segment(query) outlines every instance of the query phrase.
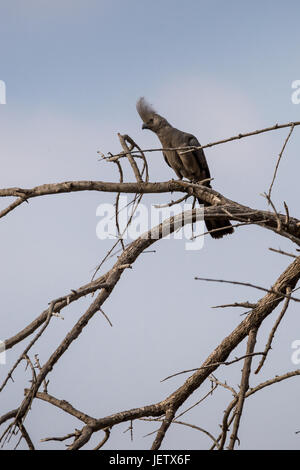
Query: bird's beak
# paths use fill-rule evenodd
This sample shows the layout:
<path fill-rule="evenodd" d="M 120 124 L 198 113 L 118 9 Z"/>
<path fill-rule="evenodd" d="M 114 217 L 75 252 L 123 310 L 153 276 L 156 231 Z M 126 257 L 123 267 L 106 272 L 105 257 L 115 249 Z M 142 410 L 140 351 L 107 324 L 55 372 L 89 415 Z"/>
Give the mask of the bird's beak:
<path fill-rule="evenodd" d="M 142 125 L 142 129 L 149 129 L 147 125 L 145 123 Z"/>

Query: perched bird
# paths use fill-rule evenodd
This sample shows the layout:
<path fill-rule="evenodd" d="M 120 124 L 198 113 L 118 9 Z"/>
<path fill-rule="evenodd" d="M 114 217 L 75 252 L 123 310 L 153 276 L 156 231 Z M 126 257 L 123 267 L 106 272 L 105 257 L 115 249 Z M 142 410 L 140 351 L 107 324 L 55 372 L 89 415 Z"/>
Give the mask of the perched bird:
<path fill-rule="evenodd" d="M 142 129 L 148 129 L 154 132 L 158 136 L 163 148 L 176 148 L 193 146 L 200 147 L 200 144 L 194 135 L 181 131 L 171 126 L 167 120 L 158 114 L 143 97 L 138 100 L 136 107 L 139 114 L 143 122 Z M 163 151 L 164 158 L 166 162 L 175 172 L 179 179 L 186 178 L 192 182 L 196 183 L 208 178 L 210 178 L 210 173 L 203 149 L 193 150 L 187 153 L 181 154 L 176 150 Z M 212 238 L 220 238 L 225 235 L 233 233 L 233 229 L 229 220 L 227 217 L 212 219 L 205 219 L 205 223 L 208 231 L 219 229 L 211 233 Z M 198 199 L 199 203 L 207 206 L 209 204 Z M 205 186 L 211 187 L 210 182 L 205 182 Z"/>

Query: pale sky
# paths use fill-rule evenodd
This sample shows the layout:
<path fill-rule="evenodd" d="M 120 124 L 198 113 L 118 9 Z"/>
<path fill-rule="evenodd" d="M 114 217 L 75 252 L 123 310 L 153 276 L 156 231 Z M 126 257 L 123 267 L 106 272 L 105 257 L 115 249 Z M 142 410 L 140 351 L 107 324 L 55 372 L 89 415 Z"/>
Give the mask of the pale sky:
<path fill-rule="evenodd" d="M 1 52 L 0 79 L 6 83 L 7 104 L 0 105 L 0 128 L 1 187 L 19 186 L 27 188 L 45 183 L 72 180 L 118 181 L 118 173 L 114 165 L 98 161 L 97 151 L 120 152 L 118 132 L 129 134 L 142 148 L 159 147 L 156 135 L 141 129 L 141 121 L 135 109 L 136 100 L 143 95 L 176 127 L 195 134 L 202 144 L 275 124 L 299 120 L 300 105 L 292 104 L 292 82 L 300 79 L 299 56 L 299 22 L 300 6 L 297 0 L 280 1 L 194 0 L 126 0 L 51 0 L 0 0 L 1 21 L 0 36 Z M 103 308 L 113 323 L 112 329 L 102 315 L 95 316 L 49 375 L 49 393 L 98 418 L 126 409 L 151 404 L 165 397 L 182 384 L 187 376 L 180 376 L 162 383 L 161 379 L 175 372 L 200 366 L 204 359 L 242 319 L 239 309 L 211 309 L 212 305 L 260 299 L 260 292 L 244 287 L 196 282 L 194 276 L 246 281 L 268 288 L 291 261 L 287 258 L 269 251 L 268 247 L 295 250 L 290 242 L 258 227 L 240 227 L 233 236 L 220 240 L 205 239 L 204 248 L 197 252 L 184 250 L 184 240 L 160 241 L 154 247 L 156 253 L 143 254 L 123 276 Z M 111 245 L 111 240 L 101 241 L 96 237 L 97 205 L 114 201 L 114 194 L 81 192 L 33 199 L 1 220 L 1 336 L 3 340 L 20 330 L 47 307 L 48 302 L 89 281 L 95 268 Z M 284 129 L 207 149 L 206 155 L 214 180 L 213 187 L 228 197 L 252 207 L 268 209 L 261 194 L 269 188 L 277 157 L 288 131 Z M 260 392 L 247 401 L 240 429 L 241 449 L 299 449 L 300 414 L 298 410 L 298 379 L 294 378 Z M 273 348 L 262 371 L 251 380 L 251 386 L 298 367 L 291 362 L 292 342 L 300 338 L 300 322 L 297 305 L 292 304 L 275 337 Z M 43 437 L 68 434 L 82 425 L 48 404 L 36 400 L 27 419 L 27 429 L 39 449 L 64 448 L 64 444 L 37 442 Z M 292 216 L 298 216 L 299 186 L 299 128 L 295 129 L 285 152 L 273 190 L 273 200 L 281 212 L 285 200 Z M 92 300 L 89 296 L 63 311 L 64 320 L 54 319 L 46 333 L 33 349 L 44 363 Z M 205 428 L 214 435 L 218 435 L 224 409 L 231 398 L 229 391 L 218 389 L 213 396 L 184 416 L 186 421 Z M 136 421 L 132 443 L 125 423 L 114 428 L 105 449 L 137 449 L 150 447 L 154 436 L 143 436 L 158 426 Z M 206 449 L 211 444 L 206 435 L 175 424 L 168 432 L 162 449 Z M 22 364 L 1 398 L 0 415 L 16 407 L 21 401 L 30 376 Z M 149 155 L 150 181 L 165 181 L 175 177 L 160 153 Z M 216 376 L 237 388 L 241 368 L 240 364 L 216 370 Z M 0 373 L 3 377 L 31 339 L 27 339 L 7 353 L 7 366 L 0 365 Z M 263 349 L 279 309 L 268 318 L 259 333 L 257 350 Z M 169 202 L 174 195 L 147 195 L 143 199 L 148 205 Z M 204 396 L 208 389 L 208 384 L 194 393 L 180 412 Z M 99 432 L 85 448 L 90 448 L 103 438 Z M 231 356 L 244 355 L 244 343 Z M 129 169 L 124 173 L 129 182 L 134 178 Z M 113 259 L 103 266 L 103 273 L 112 265 Z"/>

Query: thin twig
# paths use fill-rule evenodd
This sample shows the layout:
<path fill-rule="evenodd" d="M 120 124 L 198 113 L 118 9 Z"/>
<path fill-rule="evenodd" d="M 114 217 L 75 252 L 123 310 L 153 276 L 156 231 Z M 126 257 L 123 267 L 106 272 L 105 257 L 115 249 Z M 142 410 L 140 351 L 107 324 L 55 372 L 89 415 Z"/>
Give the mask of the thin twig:
<path fill-rule="evenodd" d="M 207 365 L 208 366 L 202 366 L 198 368 L 191 369 L 182 371 L 171 375 L 161 380 L 160 382 L 163 382 L 169 379 L 179 375 L 192 372 L 203 369 L 208 367 L 224 365 L 227 366 L 235 363 L 250 356 L 262 355 L 265 353 L 263 352 L 257 352 L 255 353 L 247 354 L 245 355 L 230 361 L 219 362 Z"/>
<path fill-rule="evenodd" d="M 289 305 L 290 300 L 289 296 L 285 300 L 283 307 L 271 331 L 264 351 L 264 355 L 263 355 L 259 364 L 256 370 L 255 369 L 255 374 L 256 374 L 260 371 L 263 366 L 266 359 L 268 353 L 271 348 L 272 342 L 276 331 L 281 321 L 287 310 Z M 288 286 L 286 290 L 287 294 L 288 295 L 290 295 L 291 290 Z"/>
<path fill-rule="evenodd" d="M 243 302 L 239 303 L 235 302 L 236 303 L 213 306 L 210 308 L 219 308 L 236 307 L 241 307 L 245 308 L 254 309 L 257 305 L 258 304 L 247 302 Z"/>
<path fill-rule="evenodd" d="M 98 450 L 103 447 L 104 444 L 106 443 L 110 436 L 110 428 L 107 428 L 103 429 L 103 430 L 105 434 L 104 438 L 100 441 L 100 442 L 94 449 L 94 450 Z"/>
<path fill-rule="evenodd" d="M 267 199 L 268 203 L 272 206 L 277 222 L 277 231 L 280 232 L 281 232 L 282 226 L 282 222 L 280 216 L 279 218 L 279 213 L 278 213 L 276 208 L 269 195 L 265 193 L 261 194 Z"/>
<path fill-rule="evenodd" d="M 291 253 L 289 253 L 279 249 L 275 249 L 270 247 L 269 250 L 280 254 L 295 258 L 297 258 L 297 255 L 295 255 Z"/>
<path fill-rule="evenodd" d="M 242 372 L 242 377 L 241 381 L 240 390 L 238 397 L 234 421 L 233 430 L 231 435 L 228 449 L 233 450 L 238 437 L 238 431 L 239 427 L 245 399 L 245 395 L 249 387 L 249 377 L 251 369 L 252 357 L 256 341 L 257 332 L 258 328 L 253 328 L 249 334 L 246 353 L 248 357 L 245 360 L 244 366 Z"/>
<path fill-rule="evenodd" d="M 112 328 L 113 326 L 113 325 L 110 320 L 109 318 L 105 313 L 102 308 L 99 309 L 100 311 L 106 319 L 110 325 Z"/>
<path fill-rule="evenodd" d="M 277 294 L 284 297 L 287 297 L 297 302 L 300 302 L 300 299 L 294 297 L 290 297 L 286 294 L 281 292 L 276 292 L 272 289 L 268 289 L 249 283 L 237 281 L 231 281 L 219 279 L 205 278 L 196 277 L 193 279 L 198 280 L 212 282 L 226 283 L 230 284 L 239 285 L 245 286 L 253 288 L 266 292 Z"/>
<path fill-rule="evenodd" d="M 271 184 L 270 185 L 268 193 L 268 197 L 271 198 L 271 193 L 276 177 L 279 165 L 281 159 L 286 146 L 290 138 L 295 126 L 295 124 L 292 124 L 290 128 L 289 132 L 286 138 L 282 148 L 279 154 L 277 162 L 275 168 Z"/>
<path fill-rule="evenodd" d="M 56 441 L 60 441 L 61 442 L 69 439 L 74 437 L 77 438 L 81 431 L 75 430 L 75 432 L 67 434 L 67 435 L 60 437 L 49 437 L 40 439 L 40 442 Z"/>
<path fill-rule="evenodd" d="M 131 150 L 133 149 L 129 149 L 126 143 L 126 140 L 128 140 L 128 136 L 126 135 L 121 135 L 119 132 L 118 135 L 120 142 L 133 170 L 134 174 L 136 178 L 137 182 L 143 182 L 139 169 L 131 153 Z"/>
<path fill-rule="evenodd" d="M 276 124 L 270 127 L 249 132 L 245 133 L 241 133 L 232 137 L 206 144 L 202 146 L 192 146 L 173 148 L 159 148 L 143 149 L 143 152 L 146 153 L 161 151 L 175 150 L 179 150 L 188 153 L 192 150 L 198 150 L 207 148 L 211 147 L 236 140 L 240 140 L 240 139 L 259 134 L 271 131 L 289 127 L 295 127 L 300 125 L 300 121 L 293 122 L 282 124 Z M 118 154 L 112 156 L 117 157 L 123 155 L 123 153 Z M 131 151 L 130 153 L 134 154 L 139 151 Z"/>

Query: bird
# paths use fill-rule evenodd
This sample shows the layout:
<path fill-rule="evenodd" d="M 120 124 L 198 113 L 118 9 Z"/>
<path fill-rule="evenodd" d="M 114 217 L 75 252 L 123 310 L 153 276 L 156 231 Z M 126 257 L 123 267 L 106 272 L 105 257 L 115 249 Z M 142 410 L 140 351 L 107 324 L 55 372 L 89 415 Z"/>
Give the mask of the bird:
<path fill-rule="evenodd" d="M 200 143 L 194 135 L 174 128 L 166 119 L 157 113 L 143 96 L 137 100 L 136 107 L 137 111 L 143 122 L 142 129 L 148 129 L 155 133 L 159 139 L 163 148 L 174 148 L 174 150 L 167 150 L 163 151 L 163 155 L 166 162 L 174 171 L 179 179 L 185 178 L 194 183 L 202 182 L 200 181 L 211 178 L 209 169 L 203 149 L 193 149 L 188 152 L 180 153 L 177 149 L 183 147 L 200 147 Z M 212 238 L 217 239 L 221 238 L 225 235 L 233 233 L 233 228 L 228 218 L 225 216 L 221 218 L 204 218 L 206 226 Z M 209 207 L 210 204 L 198 198 L 199 203 Z M 210 181 L 205 181 L 204 185 L 211 188 Z"/>

